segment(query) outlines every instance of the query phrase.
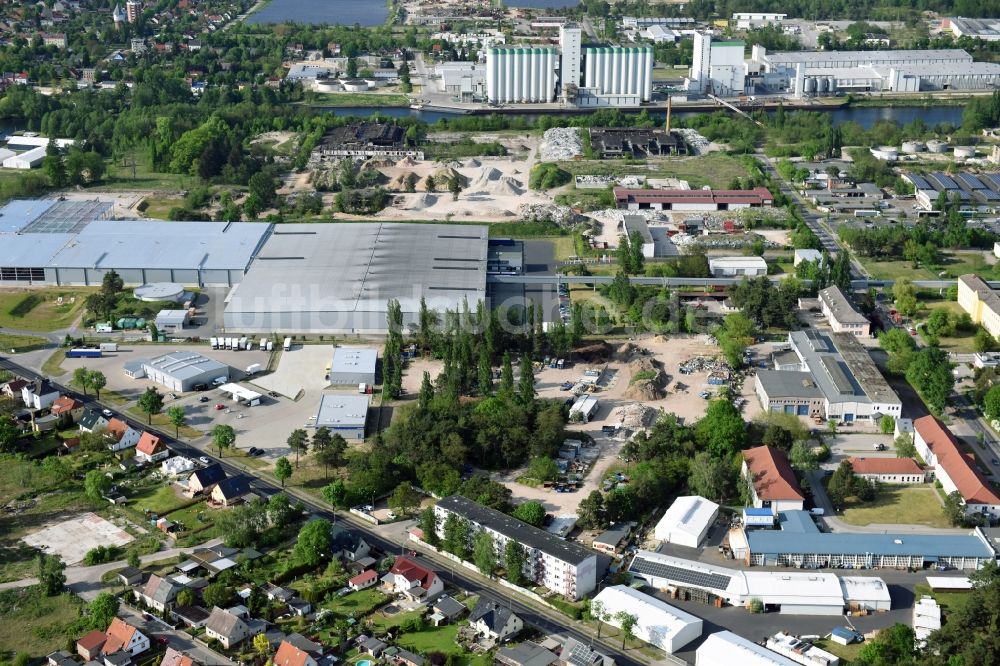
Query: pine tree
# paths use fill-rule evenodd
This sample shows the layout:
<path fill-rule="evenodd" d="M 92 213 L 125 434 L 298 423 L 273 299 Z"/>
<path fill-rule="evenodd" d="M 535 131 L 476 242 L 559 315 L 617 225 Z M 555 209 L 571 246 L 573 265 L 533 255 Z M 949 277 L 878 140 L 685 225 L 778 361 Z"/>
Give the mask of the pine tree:
<path fill-rule="evenodd" d="M 492 392 L 492 370 L 486 348 L 483 345 L 480 349 L 480 353 L 477 371 L 477 385 L 479 396 L 489 396 Z"/>
<path fill-rule="evenodd" d="M 425 371 L 423 374 L 422 382 L 418 398 L 418 408 L 422 411 L 426 411 L 429 407 L 434 397 L 434 390 L 431 381 L 429 372 Z"/>
<path fill-rule="evenodd" d="M 518 398 L 519 402 L 525 407 L 529 407 L 533 403 L 535 396 L 535 382 L 531 360 L 527 354 L 521 356 Z"/>
<path fill-rule="evenodd" d="M 500 383 L 498 394 L 500 398 L 506 401 L 512 401 L 514 398 L 514 383 L 512 365 L 509 353 L 505 352 L 502 361 Z"/>

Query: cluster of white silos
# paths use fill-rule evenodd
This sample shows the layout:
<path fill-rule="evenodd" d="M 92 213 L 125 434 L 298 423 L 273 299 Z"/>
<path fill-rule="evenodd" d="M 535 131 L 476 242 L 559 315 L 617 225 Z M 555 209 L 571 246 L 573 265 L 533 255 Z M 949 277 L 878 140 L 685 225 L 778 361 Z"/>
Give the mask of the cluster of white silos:
<path fill-rule="evenodd" d="M 650 101 L 652 91 L 652 72 L 654 61 L 653 49 L 646 47 L 591 47 L 584 50 L 584 88 L 596 89 L 597 94 L 614 95 L 639 95 L 642 101 Z"/>
<path fill-rule="evenodd" d="M 551 47 L 492 47 L 487 52 L 487 96 L 489 101 L 495 103 L 540 103 L 553 101 L 555 97 L 556 79 L 556 67 L 559 60 L 559 51 Z"/>
<path fill-rule="evenodd" d="M 838 86 L 836 77 L 832 76 L 805 76 L 800 79 L 797 78 L 796 81 L 802 80 L 802 93 L 808 95 L 818 95 L 831 94 L 836 92 Z"/>

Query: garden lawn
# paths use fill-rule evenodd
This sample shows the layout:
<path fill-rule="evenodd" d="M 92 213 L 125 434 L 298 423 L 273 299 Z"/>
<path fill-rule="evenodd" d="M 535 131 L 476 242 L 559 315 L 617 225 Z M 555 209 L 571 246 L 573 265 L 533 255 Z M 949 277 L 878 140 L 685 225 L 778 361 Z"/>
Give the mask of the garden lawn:
<path fill-rule="evenodd" d="M 862 526 L 872 524 L 916 524 L 942 528 L 952 527 L 944 516 L 943 508 L 932 487 L 928 485 L 912 486 L 892 486 L 884 485 L 875 501 L 866 504 L 852 503 L 850 508 L 845 509 L 840 517 L 846 523 Z"/>
<path fill-rule="evenodd" d="M 132 506 L 141 512 L 146 509 L 160 516 L 166 515 L 191 503 L 191 500 L 179 495 L 173 484 L 146 487 L 136 493 L 132 500 Z"/>
<path fill-rule="evenodd" d="M 68 289 L 64 287 L 0 292 L 0 327 L 26 331 L 49 332 L 71 326 L 81 311 L 86 297 L 94 290 L 82 289 Z"/>
<path fill-rule="evenodd" d="M 952 613 L 962 609 L 968 603 L 970 596 L 970 592 L 966 591 L 935 591 L 931 589 L 929 585 L 921 583 L 916 585 L 914 589 L 915 598 L 918 599 L 922 596 L 930 596 L 934 598 L 942 608 L 945 613 Z"/>
<path fill-rule="evenodd" d="M 353 616 L 356 620 L 371 613 L 389 601 L 389 597 L 378 589 L 368 588 L 340 597 L 336 597 L 331 601 L 323 604 L 323 608 L 328 608 L 338 615 L 343 616 Z"/>
<path fill-rule="evenodd" d="M 74 626 L 79 620 L 79 608 L 82 604 L 77 598 L 68 593 L 53 597 L 44 597 L 36 586 L 0 592 L 0 656 L 7 657 L 11 653 L 23 653 L 36 659 L 57 650 L 64 649 L 68 639 L 78 637 L 82 632 L 76 632 Z"/>
<path fill-rule="evenodd" d="M 396 644 L 403 648 L 419 654 L 426 654 L 432 652 L 438 652 L 448 655 L 455 655 L 462 659 L 464 663 L 474 666 L 489 666 L 489 659 L 484 655 L 477 655 L 468 653 L 456 642 L 456 638 L 459 626 L 455 624 L 449 624 L 439 627 L 431 627 L 427 630 L 413 633 L 404 633 L 397 638 Z"/>
<path fill-rule="evenodd" d="M 828 639 L 813 640 L 812 642 L 815 646 L 831 653 L 840 658 L 842 666 L 847 666 L 852 663 L 858 656 L 864 644 L 862 643 L 856 643 L 849 645 L 842 645 L 834 642 Z"/>

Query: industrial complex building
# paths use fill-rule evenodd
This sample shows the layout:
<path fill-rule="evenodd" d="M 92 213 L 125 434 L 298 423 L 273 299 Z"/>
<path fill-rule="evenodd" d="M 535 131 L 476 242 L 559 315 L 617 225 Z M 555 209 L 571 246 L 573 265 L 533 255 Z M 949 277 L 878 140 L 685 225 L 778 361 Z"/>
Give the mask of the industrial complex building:
<path fill-rule="evenodd" d="M 993 18 L 976 18 L 950 17 L 942 20 L 942 30 L 948 30 L 957 38 L 965 37 L 987 41 L 1000 41 L 1000 20 Z"/>
<path fill-rule="evenodd" d="M 591 145 L 604 158 L 616 158 L 627 156 L 641 158 L 653 155 L 686 154 L 688 149 L 680 134 L 663 130 L 643 128 L 596 128 L 589 130 Z"/>
<path fill-rule="evenodd" d="M 932 212 L 939 197 L 943 193 L 950 202 L 959 199 L 961 210 L 983 212 L 991 212 L 1000 208 L 1000 173 L 991 172 L 976 174 L 961 172 L 951 175 L 938 170 L 921 175 L 911 172 L 903 173 L 902 178 L 914 186 L 916 202 L 921 209 Z M 881 148 L 872 148 L 873 155 L 884 159 L 893 160 L 898 158 L 898 153 L 894 153 L 895 149 Z M 949 146 L 942 142 L 928 141 L 926 146 L 929 151 L 941 153 Z M 956 157 L 962 157 L 962 151 L 975 150 L 965 146 L 955 146 L 953 153 Z"/>
<path fill-rule="evenodd" d="M 834 285 L 818 291 L 818 295 L 822 313 L 830 324 L 833 331 L 837 333 L 848 333 L 858 336 L 869 336 L 871 327 L 870 321 L 855 307 L 853 303 L 840 287 Z"/>
<path fill-rule="evenodd" d="M 372 348 L 335 347 L 328 378 L 329 383 L 333 385 L 352 385 L 356 387 L 362 384 L 375 385 L 377 358 L 377 350 Z"/>
<path fill-rule="evenodd" d="M 150 359 L 143 359 L 127 362 L 124 367 L 125 373 L 134 379 L 145 378 L 160 384 L 173 391 L 192 391 L 194 387 L 202 384 L 207 386 L 214 382 L 219 383 L 220 379 L 228 381 L 230 374 L 230 368 L 224 364 L 196 353 L 183 351 L 175 351 Z"/>
<path fill-rule="evenodd" d="M 798 97 L 856 92 L 914 92 L 944 90 L 972 90 L 991 89 L 1000 85 L 1000 64 L 973 61 L 973 56 L 961 49 L 769 52 L 761 45 L 752 46 L 750 59 L 745 59 L 745 43 L 737 41 L 713 41 L 712 35 L 697 33 L 695 37 L 693 63 L 686 85 L 689 91 L 727 97 L 742 95 L 791 93 Z"/>
<path fill-rule="evenodd" d="M 986 536 L 978 529 L 966 535 L 944 534 L 935 535 L 879 533 L 836 533 L 820 532 L 809 513 L 804 511 L 786 511 L 779 514 L 780 530 L 746 530 L 746 547 L 733 547 L 733 555 L 752 566 L 825 567 L 834 568 L 921 568 L 942 565 L 963 569 L 976 569 L 985 562 L 994 559 L 996 555 Z"/>
<path fill-rule="evenodd" d="M 335 128 L 330 130 L 313 152 L 312 159 L 321 161 L 325 160 L 338 161 L 346 157 L 357 158 L 386 157 L 398 158 L 409 157 L 423 160 L 423 151 L 408 145 L 404 128 L 396 124 L 366 121 Z"/>
<path fill-rule="evenodd" d="M 750 277 L 767 276 L 767 262 L 761 257 L 753 256 L 734 256 L 732 257 L 713 257 L 709 259 L 709 270 L 714 277 Z"/>
<path fill-rule="evenodd" d="M 365 436 L 368 409 L 370 404 L 370 396 L 366 394 L 357 394 L 330 393 L 322 395 L 315 423 L 316 428 L 324 427 L 335 434 L 339 434 L 349 441 L 362 441 Z"/>
<path fill-rule="evenodd" d="M 758 599 L 769 609 L 777 608 L 781 614 L 800 615 L 841 615 L 845 609 L 863 609 L 873 611 L 890 610 L 891 602 L 888 587 L 880 577 L 839 577 L 833 573 L 753 571 L 716 566 L 700 561 L 685 559 L 648 551 L 639 551 L 628 569 L 633 577 L 658 590 L 682 590 L 711 603 L 716 599 L 733 606 L 747 607 L 753 599 Z"/>
<path fill-rule="evenodd" d="M 144 220 L 106 220 L 112 205 L 108 203 L 45 200 L 11 201 L 0 210 L 0 281 L 23 284 L 100 285 L 106 272 L 117 271 L 126 284 L 140 285 L 152 282 L 176 282 L 188 285 L 211 286 L 230 286 L 240 281 L 271 230 L 271 225 L 262 223 L 172 222 Z"/>
<path fill-rule="evenodd" d="M 665 210 L 686 212 L 695 211 L 717 211 L 769 207 L 773 205 L 773 197 L 766 188 L 760 187 L 749 190 L 713 190 L 709 189 L 687 190 L 633 189 L 616 186 L 613 191 L 618 208 L 633 210 Z"/>
<path fill-rule="evenodd" d="M 508 515 L 484 506 L 458 495 L 453 495 L 440 500 L 434 507 L 438 535 L 444 539 L 444 524 L 451 514 L 468 521 L 470 525 L 470 543 L 480 531 L 485 531 L 493 537 L 497 552 L 503 553 L 508 541 L 520 542 L 527 554 L 523 573 L 527 579 L 574 600 L 582 598 L 595 589 L 599 578 L 596 552 L 532 526 Z"/>
<path fill-rule="evenodd" d="M 1000 333 L 1000 296 L 983 280 L 972 273 L 958 277 L 958 303 L 970 316 L 973 322 L 982 326 L 990 335 L 997 337 Z"/>
<path fill-rule="evenodd" d="M 703 627 L 702 619 L 674 607 L 654 597 L 624 585 L 615 585 L 604 588 L 593 600 L 603 605 L 607 623 L 620 628 L 620 623 L 615 615 L 622 612 L 630 613 L 639 618 L 632 632 L 635 637 L 663 650 L 669 654 L 674 653 L 701 636 Z"/>
<path fill-rule="evenodd" d="M 803 416 L 815 416 L 847 422 L 876 420 L 883 415 L 900 417 L 902 402 L 883 377 L 867 351 L 851 333 L 821 333 L 812 329 L 788 333 L 789 350 L 774 353 L 774 370 L 760 369 L 754 379 L 755 390 L 764 409 Z"/>
<path fill-rule="evenodd" d="M 914 420 L 914 444 L 918 453 L 928 466 L 933 467 L 933 473 L 945 493 L 957 492 L 961 495 L 966 515 L 974 516 L 978 515 L 993 519 L 1000 517 L 1000 497 L 983 474 L 978 469 L 975 463 L 962 449 L 952 433 L 934 416 L 928 415 Z"/>
<path fill-rule="evenodd" d="M 364 224 L 284 224 L 275 230 L 246 275 L 230 297 L 224 315 L 226 330 L 266 334 L 276 331 L 299 334 L 331 332 L 383 333 L 387 330 L 386 309 L 390 299 L 400 302 L 404 329 L 416 324 L 422 297 L 433 311 L 459 310 L 466 299 L 472 309 L 486 297 L 487 227 L 371 222 Z"/>
<path fill-rule="evenodd" d="M 727 630 L 711 634 L 696 650 L 695 661 L 696 666 L 799 666 L 798 662 L 794 661 Z"/>
<path fill-rule="evenodd" d="M 489 102 L 494 104 L 554 102 L 558 98 L 582 107 L 635 106 L 651 101 L 652 93 L 652 71 L 655 58 L 651 47 L 618 47 L 582 46 L 582 28 L 572 22 L 559 25 L 559 47 L 522 45 L 491 46 L 486 52 L 486 95 Z M 471 73 L 469 86 L 475 86 Z"/>

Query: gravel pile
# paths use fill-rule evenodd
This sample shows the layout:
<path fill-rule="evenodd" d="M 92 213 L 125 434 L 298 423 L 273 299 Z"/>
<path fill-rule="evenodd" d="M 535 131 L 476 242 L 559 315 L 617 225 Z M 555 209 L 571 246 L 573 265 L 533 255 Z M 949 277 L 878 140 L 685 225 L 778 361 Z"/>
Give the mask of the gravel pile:
<path fill-rule="evenodd" d="M 583 146 L 582 141 L 576 128 L 552 128 L 544 132 L 542 141 L 539 147 L 539 155 L 541 160 L 567 160 L 583 154 Z"/>
<path fill-rule="evenodd" d="M 518 208 L 518 216 L 522 219 L 542 222 L 546 222 L 550 221 L 559 225 L 570 227 L 574 225 L 576 221 L 576 217 L 571 208 L 566 206 L 551 204 L 521 204 Z"/>

